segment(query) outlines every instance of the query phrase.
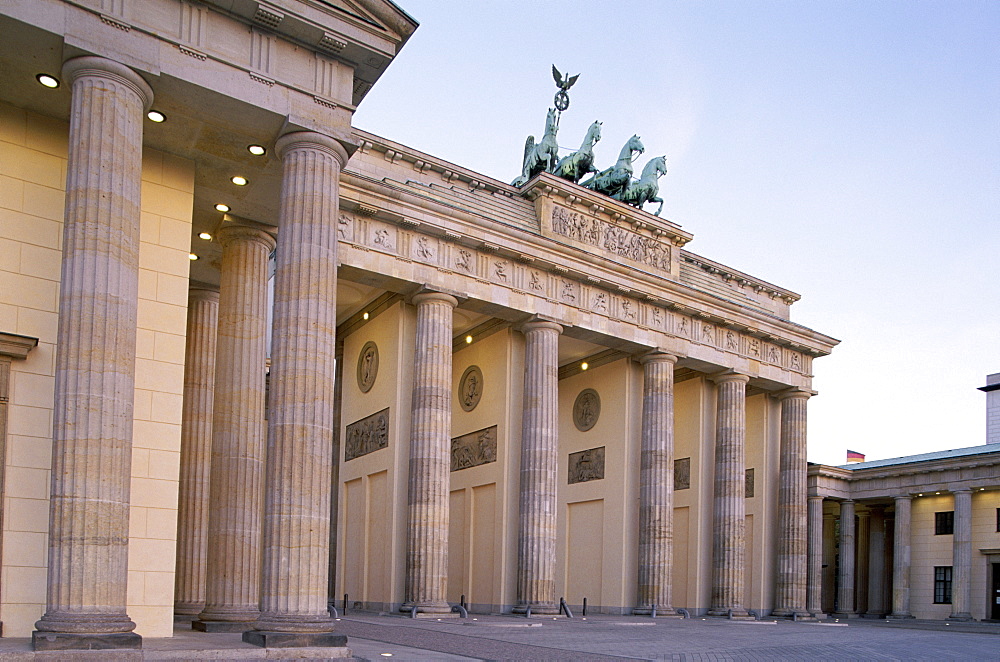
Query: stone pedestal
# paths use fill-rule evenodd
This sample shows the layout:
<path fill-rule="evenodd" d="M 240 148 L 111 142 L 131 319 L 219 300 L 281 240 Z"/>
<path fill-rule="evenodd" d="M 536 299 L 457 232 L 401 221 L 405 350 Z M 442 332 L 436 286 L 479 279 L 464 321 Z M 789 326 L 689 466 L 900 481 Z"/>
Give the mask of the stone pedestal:
<path fill-rule="evenodd" d="M 713 378 L 718 387 L 715 457 L 712 596 L 709 615 L 743 617 L 749 616 L 744 606 L 745 578 L 745 393 L 748 376 L 736 373 L 727 373 Z"/>
<path fill-rule="evenodd" d="M 72 88 L 55 382 L 46 610 L 37 624 L 32 643 L 37 651 L 88 648 L 139 648 L 142 642 L 126 612 L 126 597 L 138 283 L 140 195 L 143 114 L 153 100 L 152 91 L 139 75 L 121 64 L 91 55 L 67 61 L 62 74 Z"/>
<path fill-rule="evenodd" d="M 275 243 L 270 235 L 256 228 L 228 225 L 216 234 L 222 250 L 213 431 L 205 608 L 192 624 L 193 629 L 209 632 L 242 632 L 255 622 L 259 614 L 261 517 L 265 431 L 264 426 L 266 307 L 267 262 Z"/>
<path fill-rule="evenodd" d="M 517 596 L 514 613 L 524 613 L 529 606 L 533 614 L 555 614 L 559 612 L 555 597 L 558 434 L 558 339 L 563 327 L 545 320 L 525 323 L 522 330 L 526 338 L 520 478 Z"/>
<path fill-rule="evenodd" d="M 673 371 L 676 357 L 668 354 L 654 353 L 643 357 L 644 379 L 640 460 L 640 474 L 638 596 L 634 614 L 649 615 L 655 605 L 657 616 L 675 616 L 676 612 L 672 607 L 672 575 L 673 457 L 673 428 L 674 412 Z"/>
<path fill-rule="evenodd" d="M 895 619 L 904 618 L 912 618 L 909 608 L 910 604 L 910 556 L 911 552 L 910 533 L 910 528 L 912 497 L 908 495 L 894 497 L 895 505 L 895 513 L 893 551 L 893 566 L 892 609 L 891 618 Z"/>
<path fill-rule="evenodd" d="M 841 502 L 840 511 L 839 571 L 838 576 L 837 608 L 836 615 L 843 617 L 856 616 L 855 605 L 855 515 L 854 501 L 848 499 Z"/>
<path fill-rule="evenodd" d="M 952 612 L 948 619 L 964 621 L 973 620 L 970 612 L 971 600 L 971 560 L 972 556 L 971 523 L 972 515 L 971 500 L 972 494 L 969 488 L 953 491 L 954 499 L 953 558 Z"/>
<path fill-rule="evenodd" d="M 343 646 L 344 637 L 330 634 L 335 625 L 327 610 L 335 363 L 338 191 L 339 175 L 349 156 L 339 142 L 319 133 L 297 132 L 283 135 L 274 147 L 283 164 L 279 239 L 276 253 L 271 372 L 260 616 L 252 631 L 244 633 L 243 641 L 266 647 Z"/>
<path fill-rule="evenodd" d="M 808 496 L 808 576 L 806 609 L 813 616 L 822 616 L 823 612 L 822 601 L 823 532 L 823 496 Z"/>
<path fill-rule="evenodd" d="M 869 577 L 867 611 L 868 616 L 879 618 L 887 614 L 886 597 L 886 570 L 885 566 L 886 546 L 886 539 L 884 507 L 878 506 L 873 506 L 870 511 L 870 539 L 868 560 L 869 568 Z"/>
<path fill-rule="evenodd" d="M 777 575 L 774 616 L 805 618 L 811 616 L 806 606 L 807 584 L 808 515 L 807 511 L 806 410 L 809 393 L 795 390 L 778 395 L 781 401 L 781 424 L 778 502 L 778 526 Z"/>
<path fill-rule="evenodd" d="M 427 292 L 414 296 L 413 301 L 417 308 L 417 320 L 412 398 L 409 458 L 408 523 L 405 599 L 399 611 L 410 612 L 415 606 L 418 613 L 437 614 L 451 614 L 450 606 L 446 601 L 448 549 L 452 371 L 452 314 L 458 300 L 447 294 Z"/>
<path fill-rule="evenodd" d="M 175 584 L 175 615 L 195 616 L 205 607 L 205 595 L 211 454 L 219 295 L 214 290 L 192 289 L 189 296 L 182 414 L 178 525 Z"/>

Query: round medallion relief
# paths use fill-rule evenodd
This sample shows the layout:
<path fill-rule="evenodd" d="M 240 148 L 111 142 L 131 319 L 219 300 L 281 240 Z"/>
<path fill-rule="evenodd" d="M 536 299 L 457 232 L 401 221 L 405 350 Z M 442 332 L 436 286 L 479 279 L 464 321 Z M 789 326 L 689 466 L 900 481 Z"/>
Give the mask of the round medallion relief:
<path fill-rule="evenodd" d="M 582 391 L 576 398 L 573 409 L 573 415 L 574 423 L 578 430 L 584 432 L 589 430 L 594 427 L 600 415 L 601 404 L 599 394 L 594 390 L 589 388 Z"/>
<path fill-rule="evenodd" d="M 366 394 L 372 387 L 376 379 L 379 365 L 379 358 L 377 345 L 372 341 L 368 341 L 362 348 L 358 358 L 357 371 L 357 381 L 359 389 Z"/>
<path fill-rule="evenodd" d="M 463 410 L 468 412 L 473 410 L 478 404 L 482 396 L 484 383 L 482 372 L 478 366 L 472 365 L 465 370 L 459 383 L 459 391 L 458 396 Z"/>

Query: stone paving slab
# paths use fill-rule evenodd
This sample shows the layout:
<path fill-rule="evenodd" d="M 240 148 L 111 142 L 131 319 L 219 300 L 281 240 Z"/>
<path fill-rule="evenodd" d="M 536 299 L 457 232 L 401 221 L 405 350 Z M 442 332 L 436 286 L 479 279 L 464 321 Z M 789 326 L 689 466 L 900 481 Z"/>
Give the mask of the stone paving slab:
<path fill-rule="evenodd" d="M 788 621 L 731 621 L 710 618 L 685 620 L 614 616 L 548 620 L 508 616 L 473 616 L 468 619 L 416 619 L 370 613 L 353 614 L 338 621 L 338 633 L 348 635 L 348 647 L 355 660 L 386 660 L 462 662 L 476 660 L 609 660 L 672 660 L 696 662 L 723 660 L 1000 660 L 1000 623 L 958 623 L 939 621 L 877 621 L 856 619 L 795 623 Z M 33 653 L 29 639 L 0 638 L 0 662 L 11 660 L 184 660 L 345 659 L 346 649 L 262 649 L 242 642 L 239 634 L 209 634 L 191 631 L 189 624 L 178 624 L 173 638 L 145 638 L 142 651 L 96 651 Z"/>

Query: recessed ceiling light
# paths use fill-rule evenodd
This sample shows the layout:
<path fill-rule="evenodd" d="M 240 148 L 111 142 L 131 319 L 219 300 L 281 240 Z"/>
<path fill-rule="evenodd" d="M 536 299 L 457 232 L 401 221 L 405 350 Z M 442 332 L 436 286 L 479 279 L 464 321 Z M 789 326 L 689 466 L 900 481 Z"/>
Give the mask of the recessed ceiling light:
<path fill-rule="evenodd" d="M 248 184 L 248 180 L 244 177 L 240 176 L 233 176 L 231 179 L 232 183 L 238 186 L 244 186 Z"/>
<path fill-rule="evenodd" d="M 193 253 L 189 253 L 189 259 L 192 261 L 198 260 L 199 258 L 199 256 L 197 254 Z"/>
<path fill-rule="evenodd" d="M 252 144 L 247 147 L 248 151 L 252 154 L 258 156 L 264 155 L 266 152 L 266 148 L 260 145 Z"/>
<path fill-rule="evenodd" d="M 58 88 L 60 85 L 60 81 L 56 78 L 48 74 L 41 73 L 36 75 L 36 79 L 39 83 L 45 87 L 50 88 Z"/>
<path fill-rule="evenodd" d="M 583 362 L 580 367 L 582 371 L 583 370 L 587 370 L 589 368 L 589 364 L 587 362 Z"/>
<path fill-rule="evenodd" d="M 368 320 L 370 316 L 368 312 L 364 312 L 362 318 L 367 321 Z"/>
<path fill-rule="evenodd" d="M 230 210 L 230 206 L 225 204 L 220 203 L 215 205 L 215 209 L 220 212 L 225 213 L 229 212 Z"/>
<path fill-rule="evenodd" d="M 465 341 L 467 344 L 471 344 L 473 341 L 473 336 L 469 335 L 467 335 L 465 339 Z"/>
<path fill-rule="evenodd" d="M 156 123 L 160 123 L 164 122 L 166 118 L 164 114 L 158 111 L 154 110 L 150 110 L 147 114 L 147 118 L 151 121 Z"/>
<path fill-rule="evenodd" d="M 202 232 L 198 235 L 200 239 L 206 240 L 210 240 L 212 239 L 212 235 L 210 233 L 206 232 Z"/>

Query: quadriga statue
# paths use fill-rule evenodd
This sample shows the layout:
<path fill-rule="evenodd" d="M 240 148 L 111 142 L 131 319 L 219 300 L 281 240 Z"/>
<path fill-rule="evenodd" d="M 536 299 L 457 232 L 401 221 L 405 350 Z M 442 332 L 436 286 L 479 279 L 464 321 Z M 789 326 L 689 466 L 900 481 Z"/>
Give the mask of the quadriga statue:
<path fill-rule="evenodd" d="M 555 108 L 549 108 L 547 115 L 545 132 L 541 141 L 536 144 L 534 137 L 529 135 L 525 143 L 522 174 L 511 183 L 515 186 L 521 187 L 537 174 L 543 171 L 553 172 L 558 161 L 558 144 L 556 138 L 558 127 L 558 117 Z"/>
<path fill-rule="evenodd" d="M 637 155 L 644 152 L 644 146 L 637 135 L 633 135 L 622 148 L 617 163 L 612 167 L 601 172 L 582 183 L 584 187 L 609 196 L 614 196 L 622 191 L 629 183 L 634 172 L 632 162 Z"/>
<path fill-rule="evenodd" d="M 588 173 L 597 171 L 593 164 L 594 160 L 593 146 L 601 139 L 601 121 L 594 121 L 589 128 L 579 150 L 561 159 L 556 166 L 554 172 L 557 176 L 575 183 Z"/>

